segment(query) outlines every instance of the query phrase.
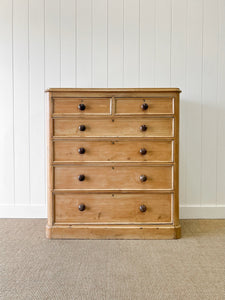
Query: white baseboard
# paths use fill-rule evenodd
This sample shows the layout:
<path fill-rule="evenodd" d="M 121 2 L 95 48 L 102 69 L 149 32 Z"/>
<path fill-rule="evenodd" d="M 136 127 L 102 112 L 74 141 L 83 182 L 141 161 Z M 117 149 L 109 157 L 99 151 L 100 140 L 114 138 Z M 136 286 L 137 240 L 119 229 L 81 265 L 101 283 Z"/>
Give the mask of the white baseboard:
<path fill-rule="evenodd" d="M 18 205 L 14 206 L 6 205 L 0 205 L 0 218 L 47 218 L 47 207 L 44 205 Z M 225 205 L 217 206 L 184 206 L 184 205 L 180 207 L 180 219 L 225 219 Z"/>
<path fill-rule="evenodd" d="M 44 205 L 15 205 L 17 206 L 9 205 L 0 205 L 0 218 L 47 218 L 47 207 Z"/>

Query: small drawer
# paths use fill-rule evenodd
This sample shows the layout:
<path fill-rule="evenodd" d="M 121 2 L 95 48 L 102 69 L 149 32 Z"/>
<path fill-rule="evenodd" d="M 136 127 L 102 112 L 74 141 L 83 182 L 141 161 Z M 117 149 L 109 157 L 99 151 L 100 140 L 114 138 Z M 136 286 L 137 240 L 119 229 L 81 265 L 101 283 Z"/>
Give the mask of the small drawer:
<path fill-rule="evenodd" d="M 112 162 L 110 161 L 126 162 L 173 162 L 172 153 L 173 141 L 153 141 L 145 140 L 139 141 L 135 140 L 133 141 L 129 141 L 113 140 L 113 139 L 109 141 L 84 141 L 80 140 L 76 141 L 72 140 L 65 140 L 67 141 L 58 140 L 54 141 L 53 148 L 54 146 L 54 162 L 61 162 L 65 161 L 72 162 Z"/>
<path fill-rule="evenodd" d="M 172 118 L 135 118 L 137 119 L 129 118 L 112 118 L 95 120 L 93 119 L 64 119 L 58 118 L 54 120 L 54 136 L 69 137 L 174 137 L 173 125 L 174 119 Z"/>
<path fill-rule="evenodd" d="M 65 189 L 86 190 L 105 189 L 109 190 L 113 189 L 128 190 L 145 190 L 172 189 L 173 179 L 173 166 L 147 166 L 145 167 L 139 166 L 90 166 L 78 165 L 80 166 L 58 166 L 54 168 L 54 189 Z"/>
<path fill-rule="evenodd" d="M 148 115 L 157 114 L 173 114 L 174 112 L 174 99 L 172 98 L 118 98 L 116 99 L 115 100 L 115 108 L 116 114 L 120 115 L 137 114 L 144 114 Z"/>
<path fill-rule="evenodd" d="M 106 115 L 111 113 L 111 99 L 109 98 L 67 98 L 69 99 L 61 98 L 55 98 L 54 100 L 53 109 L 53 113 L 56 114 L 65 114 L 74 115 L 99 114 Z"/>
<path fill-rule="evenodd" d="M 54 201 L 55 213 L 55 223 L 68 224 L 87 224 L 104 223 L 111 224 L 115 223 L 120 224 L 132 224 L 137 223 L 141 224 L 162 223 L 171 223 L 172 221 L 171 215 L 172 203 L 172 199 L 173 195 L 169 194 L 91 194 L 85 195 L 87 194 L 56 193 Z"/>

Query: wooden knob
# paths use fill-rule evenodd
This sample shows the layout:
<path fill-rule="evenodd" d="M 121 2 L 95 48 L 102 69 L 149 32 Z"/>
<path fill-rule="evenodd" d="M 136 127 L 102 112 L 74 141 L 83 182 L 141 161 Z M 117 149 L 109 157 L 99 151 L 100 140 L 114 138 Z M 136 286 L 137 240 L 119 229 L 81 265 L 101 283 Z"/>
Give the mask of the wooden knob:
<path fill-rule="evenodd" d="M 140 150 L 140 154 L 143 155 L 144 155 L 148 152 L 147 151 L 145 148 L 141 148 Z"/>
<path fill-rule="evenodd" d="M 85 179 L 85 175 L 82 174 L 78 176 L 78 180 L 80 181 L 84 181 Z"/>
<path fill-rule="evenodd" d="M 85 152 L 85 148 L 82 147 L 78 149 L 78 153 L 80 154 L 84 154 Z"/>
<path fill-rule="evenodd" d="M 148 104 L 147 103 L 143 103 L 141 106 L 142 110 L 147 110 L 148 108 Z"/>
<path fill-rule="evenodd" d="M 147 209 L 145 205 L 144 204 L 139 207 L 139 208 L 141 212 L 145 212 Z"/>
<path fill-rule="evenodd" d="M 140 175 L 140 181 L 143 182 L 147 181 L 147 176 L 145 175 Z"/>
<path fill-rule="evenodd" d="M 147 130 L 147 126 L 145 125 L 141 125 L 140 128 L 141 131 L 146 131 Z"/>
<path fill-rule="evenodd" d="M 80 125 L 79 128 L 80 131 L 85 131 L 86 127 L 85 125 Z"/>
<path fill-rule="evenodd" d="M 84 111 L 86 107 L 83 103 L 82 103 L 78 105 L 78 108 L 80 111 Z"/>
<path fill-rule="evenodd" d="M 80 211 L 84 211 L 86 207 L 85 208 L 85 204 L 79 204 L 78 210 L 79 208 Z"/>

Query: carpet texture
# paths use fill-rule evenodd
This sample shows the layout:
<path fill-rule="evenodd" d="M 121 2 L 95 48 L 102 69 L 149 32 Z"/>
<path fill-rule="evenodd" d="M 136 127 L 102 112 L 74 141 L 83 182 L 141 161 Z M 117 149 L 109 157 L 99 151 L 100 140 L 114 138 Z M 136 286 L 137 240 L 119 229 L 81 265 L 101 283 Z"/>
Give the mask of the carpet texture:
<path fill-rule="evenodd" d="M 40 219 L 0 219 L 0 298 L 5 300 L 12 299 L 51 299 L 112 300 L 160 300 L 175 299 L 225 300 L 225 220 L 182 220 L 182 238 L 178 240 L 55 240 L 46 240 L 45 235 L 45 228 L 46 220 Z"/>

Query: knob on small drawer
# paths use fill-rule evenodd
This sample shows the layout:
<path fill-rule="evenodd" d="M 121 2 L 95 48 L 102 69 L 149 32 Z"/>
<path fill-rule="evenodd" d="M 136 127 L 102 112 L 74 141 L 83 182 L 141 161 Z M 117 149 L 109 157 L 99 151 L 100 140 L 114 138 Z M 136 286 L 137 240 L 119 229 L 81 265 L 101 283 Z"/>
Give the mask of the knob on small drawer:
<path fill-rule="evenodd" d="M 81 111 L 84 111 L 86 107 L 85 104 L 82 103 L 78 105 L 78 109 Z"/>
<path fill-rule="evenodd" d="M 85 179 L 85 175 L 82 174 L 78 176 L 78 180 L 80 181 L 84 181 Z"/>
<path fill-rule="evenodd" d="M 145 205 L 144 204 L 139 207 L 139 208 L 141 212 L 145 212 L 147 209 Z"/>
<path fill-rule="evenodd" d="M 145 175 L 140 175 L 140 181 L 143 182 L 147 181 L 147 176 Z"/>
<path fill-rule="evenodd" d="M 144 155 L 148 152 L 147 151 L 145 148 L 141 148 L 140 150 L 140 154 L 143 155 Z"/>
<path fill-rule="evenodd" d="M 86 127 L 85 125 L 80 125 L 79 128 L 80 131 L 85 131 Z"/>
<path fill-rule="evenodd" d="M 85 204 L 79 204 L 78 210 L 79 208 L 80 211 L 84 211 L 86 207 L 85 208 Z"/>
<path fill-rule="evenodd" d="M 84 154 L 85 152 L 85 148 L 82 147 L 78 149 L 78 153 L 80 154 Z"/>
<path fill-rule="evenodd" d="M 146 131 L 147 130 L 147 126 L 145 125 L 141 125 L 140 128 L 141 131 Z"/>
<path fill-rule="evenodd" d="M 141 106 L 142 110 L 147 110 L 148 108 L 148 104 L 147 103 L 143 103 Z"/>

